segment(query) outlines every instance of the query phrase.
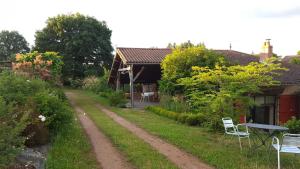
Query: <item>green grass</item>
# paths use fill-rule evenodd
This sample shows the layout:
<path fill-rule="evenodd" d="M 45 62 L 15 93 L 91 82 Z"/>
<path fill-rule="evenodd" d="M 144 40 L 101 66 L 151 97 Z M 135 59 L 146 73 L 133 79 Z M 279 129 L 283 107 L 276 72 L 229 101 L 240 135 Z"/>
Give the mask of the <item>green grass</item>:
<path fill-rule="evenodd" d="M 136 167 L 140 169 L 173 169 L 178 168 L 174 164 L 167 160 L 165 157 L 155 150 L 149 145 L 134 135 L 126 129 L 125 129 L 115 122 L 101 111 L 95 107 L 95 101 L 89 97 L 78 91 L 72 90 L 72 92 L 76 93 L 76 97 L 74 97 L 77 105 L 81 107 L 89 116 L 93 120 L 97 126 L 104 134 L 110 138 L 113 143 L 124 155 L 128 160 L 131 163 Z"/>
<path fill-rule="evenodd" d="M 247 148 L 247 140 L 243 140 L 244 146 L 244 151 L 240 152 L 238 140 L 237 138 L 226 137 L 221 133 L 213 133 L 204 128 L 187 126 L 188 125 L 183 125 L 164 117 L 159 116 L 151 112 L 128 109 L 109 108 L 121 116 L 136 124 L 151 133 L 160 137 L 194 155 L 217 168 L 232 169 L 249 169 L 253 168 L 262 169 L 269 169 L 277 167 L 277 156 L 274 150 L 269 155 L 266 149 L 259 150 L 252 153 Z M 291 154 L 281 154 L 281 168 L 296 169 L 300 168 L 300 163 L 299 156 L 295 156 Z M 88 96 L 107 106 L 108 105 L 106 100 L 92 93 L 84 91 L 80 91 L 81 94 Z"/>
<path fill-rule="evenodd" d="M 70 125 L 68 125 L 58 132 L 53 141 L 53 144 L 48 155 L 46 163 L 46 168 L 49 169 L 98 169 L 100 168 L 92 151 L 92 148 L 85 134 L 78 121 L 74 120 Z"/>

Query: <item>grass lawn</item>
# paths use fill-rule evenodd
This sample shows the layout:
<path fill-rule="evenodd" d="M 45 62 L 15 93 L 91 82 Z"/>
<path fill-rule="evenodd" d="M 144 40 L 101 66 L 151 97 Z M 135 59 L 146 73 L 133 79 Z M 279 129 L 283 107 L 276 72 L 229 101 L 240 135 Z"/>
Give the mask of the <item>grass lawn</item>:
<path fill-rule="evenodd" d="M 243 139 L 244 147 L 244 151 L 240 152 L 238 140 L 237 138 L 226 137 L 221 133 L 213 133 L 204 128 L 187 126 L 187 125 L 180 124 L 172 120 L 157 115 L 153 113 L 141 110 L 124 109 L 116 108 L 109 108 L 113 111 L 143 128 L 149 132 L 162 138 L 207 162 L 217 168 L 232 169 L 238 169 L 236 168 L 247 169 L 255 168 L 260 169 L 266 169 L 277 168 L 277 158 L 275 151 L 272 151 L 270 155 L 268 154 L 267 150 L 261 149 L 253 153 L 247 150 L 247 140 Z M 282 168 L 295 169 L 300 169 L 300 161 L 299 156 L 295 156 L 291 154 L 281 154 L 281 164 Z M 90 97 L 107 106 L 107 100 L 90 92 L 82 91 L 77 92 Z"/>
<path fill-rule="evenodd" d="M 46 165 L 46 169 L 98 169 L 100 168 L 92 151 L 92 147 L 89 142 L 87 137 L 84 133 L 83 129 L 80 125 L 78 120 L 74 120 L 72 124 L 69 125 L 62 129 L 54 139 L 54 141 L 47 158 Z"/>
<path fill-rule="evenodd" d="M 95 101 L 81 92 L 79 91 L 71 90 L 77 94 L 75 98 L 76 104 L 82 108 L 89 116 L 95 123 L 104 134 L 109 137 L 115 146 L 120 149 L 120 150 L 129 161 L 135 166 L 140 169 L 173 169 L 178 168 L 174 164 L 168 161 L 165 157 L 155 150 L 149 145 L 134 135 L 126 129 L 125 129 L 115 122 L 102 112 L 94 106 Z"/>

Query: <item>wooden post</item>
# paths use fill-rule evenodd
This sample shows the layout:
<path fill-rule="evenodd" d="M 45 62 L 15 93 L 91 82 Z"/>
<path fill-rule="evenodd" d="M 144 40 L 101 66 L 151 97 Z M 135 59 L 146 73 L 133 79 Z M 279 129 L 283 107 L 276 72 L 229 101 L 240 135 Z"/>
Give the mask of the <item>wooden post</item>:
<path fill-rule="evenodd" d="M 134 92 L 133 88 L 134 90 L 133 85 L 133 81 L 134 83 L 133 78 L 133 65 L 129 65 L 129 69 L 128 73 L 129 71 L 130 86 L 130 91 L 131 105 L 132 109 L 134 106 Z"/>
<path fill-rule="evenodd" d="M 120 89 L 120 73 L 118 70 L 117 75 L 116 87 L 116 91 L 119 91 Z"/>

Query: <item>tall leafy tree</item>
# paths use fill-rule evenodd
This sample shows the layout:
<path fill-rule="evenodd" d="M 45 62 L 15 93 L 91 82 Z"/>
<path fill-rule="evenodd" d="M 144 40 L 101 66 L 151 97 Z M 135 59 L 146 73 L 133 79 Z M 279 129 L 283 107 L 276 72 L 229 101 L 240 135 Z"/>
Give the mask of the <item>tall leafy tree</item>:
<path fill-rule="evenodd" d="M 17 53 L 24 53 L 29 51 L 30 50 L 28 46 L 28 44 L 25 38 L 20 34 L 16 31 L 10 31 L 4 30 L 0 32 L 0 60 L 3 61 L 8 61 L 13 56 Z"/>
<path fill-rule="evenodd" d="M 226 64 L 226 60 L 222 55 L 215 52 L 211 50 L 207 49 L 202 45 L 193 47 L 178 47 L 174 49 L 171 54 L 167 55 L 164 59 L 161 64 L 162 72 L 162 78 L 160 82 L 160 90 L 165 93 L 172 94 L 176 92 L 181 93 L 183 92 L 182 87 L 177 85 L 177 81 L 178 79 L 191 76 L 192 68 L 194 66 L 200 66 L 205 67 L 207 66 L 211 68 L 215 66 L 215 64 Z"/>
<path fill-rule="evenodd" d="M 62 72 L 63 79 L 70 78 L 81 78 L 90 75 L 99 75 L 103 73 L 103 68 L 109 68 L 112 62 L 112 53 L 113 49 L 111 43 L 111 35 L 112 31 L 109 29 L 104 21 L 99 21 L 92 17 L 86 16 L 76 13 L 77 14 L 64 15 L 60 15 L 50 18 L 46 22 L 46 27 L 40 31 L 37 31 L 35 37 L 35 47 L 34 49 L 40 52 L 51 51 L 55 51 L 62 55 L 64 64 Z"/>
<path fill-rule="evenodd" d="M 195 66 L 192 69 L 192 76 L 179 79 L 178 84 L 184 86 L 189 103 L 191 103 L 192 107 L 200 112 L 206 112 L 212 128 L 221 128 L 220 118 L 228 116 L 237 119 L 239 115 L 248 113 L 249 108 L 253 105 L 253 99 L 248 95 L 261 93 L 263 88 L 279 85 L 279 81 L 274 80 L 274 77 L 278 75 L 286 69 L 281 67 L 281 65 L 274 57 L 262 63 L 257 62 L 253 62 L 245 66 L 240 65 L 224 66 L 217 65 L 211 68 L 207 67 Z"/>

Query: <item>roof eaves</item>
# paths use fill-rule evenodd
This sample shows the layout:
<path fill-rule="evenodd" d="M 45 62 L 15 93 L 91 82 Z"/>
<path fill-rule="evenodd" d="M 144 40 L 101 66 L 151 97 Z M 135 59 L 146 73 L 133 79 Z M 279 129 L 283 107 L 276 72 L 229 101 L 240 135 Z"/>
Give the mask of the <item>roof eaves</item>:
<path fill-rule="evenodd" d="M 116 52 L 120 57 L 124 64 L 127 64 L 127 60 L 126 59 L 120 50 L 119 50 L 117 47 Z"/>

